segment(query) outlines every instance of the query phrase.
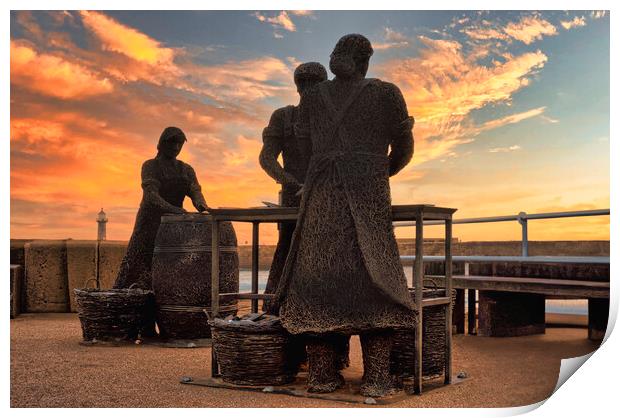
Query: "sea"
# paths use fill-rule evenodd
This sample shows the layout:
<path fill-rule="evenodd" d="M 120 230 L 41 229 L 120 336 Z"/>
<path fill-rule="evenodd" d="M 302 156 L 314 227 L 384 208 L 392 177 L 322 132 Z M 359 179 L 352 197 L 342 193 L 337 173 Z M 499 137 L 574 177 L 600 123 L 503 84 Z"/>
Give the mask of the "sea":
<path fill-rule="evenodd" d="M 587 315 L 587 300 L 574 300 L 570 299 L 566 300 L 556 299 L 546 300 L 546 313 L 581 315 Z M 247 292 L 251 290 L 251 270 L 242 269 L 240 272 L 240 292 Z M 259 291 L 260 293 L 264 292 L 269 272 L 268 270 L 259 270 Z M 411 269 L 405 269 L 405 273 L 410 284 L 412 281 L 412 273 Z M 467 305 L 467 293 L 466 295 L 466 307 Z"/>

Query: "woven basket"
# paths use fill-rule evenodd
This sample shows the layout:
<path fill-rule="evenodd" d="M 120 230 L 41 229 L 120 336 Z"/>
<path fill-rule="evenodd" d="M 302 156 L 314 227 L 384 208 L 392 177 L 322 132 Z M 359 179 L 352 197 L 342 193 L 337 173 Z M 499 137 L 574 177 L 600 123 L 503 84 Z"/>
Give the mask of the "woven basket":
<path fill-rule="evenodd" d="M 154 322 L 154 301 L 153 292 L 140 289 L 104 289 L 86 288 L 84 289 L 74 289 L 84 342 L 96 340 L 107 341 L 136 340 L 139 336 L 142 329 Z"/>
<path fill-rule="evenodd" d="M 445 364 L 444 348 L 446 343 L 445 326 L 445 305 L 423 307 L 423 324 L 422 373 L 424 377 L 434 377 L 440 375 L 444 372 Z M 415 356 L 415 331 L 411 329 L 407 330 L 397 329 L 394 335 L 391 357 L 391 372 L 402 377 L 409 377 L 413 376 Z M 444 297 L 445 289 L 424 289 L 422 298 Z M 452 305 L 454 303 L 456 292 L 452 290 Z"/>
<path fill-rule="evenodd" d="M 213 345 L 220 368 L 222 379 L 226 382 L 241 385 L 261 386 L 280 385 L 292 382 L 297 374 L 299 365 L 299 349 L 292 338 L 282 326 L 278 317 L 265 314 L 249 314 L 240 318 L 228 319 L 216 319 L 209 321 L 212 331 Z"/>

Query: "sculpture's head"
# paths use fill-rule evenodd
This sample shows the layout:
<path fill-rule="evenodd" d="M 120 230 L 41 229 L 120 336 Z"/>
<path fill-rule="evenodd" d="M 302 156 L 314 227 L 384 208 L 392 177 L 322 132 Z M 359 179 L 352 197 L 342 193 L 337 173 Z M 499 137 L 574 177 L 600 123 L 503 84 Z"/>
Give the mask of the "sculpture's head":
<path fill-rule="evenodd" d="M 181 150 L 184 144 L 187 140 L 185 135 L 182 130 L 176 127 L 166 127 L 161 135 L 157 146 L 158 156 L 162 156 L 169 159 L 173 159 L 177 157 Z"/>
<path fill-rule="evenodd" d="M 356 75 L 365 77 L 368 69 L 369 60 L 373 53 L 373 49 L 369 40 L 361 34 L 349 34 L 340 38 L 330 56 L 330 70 L 339 78 L 346 79 L 354 77 Z"/>
<path fill-rule="evenodd" d="M 302 95 L 312 87 L 321 82 L 327 80 L 327 72 L 324 66 L 317 62 L 308 62 L 300 65 L 294 70 L 294 80 L 299 94 Z"/>

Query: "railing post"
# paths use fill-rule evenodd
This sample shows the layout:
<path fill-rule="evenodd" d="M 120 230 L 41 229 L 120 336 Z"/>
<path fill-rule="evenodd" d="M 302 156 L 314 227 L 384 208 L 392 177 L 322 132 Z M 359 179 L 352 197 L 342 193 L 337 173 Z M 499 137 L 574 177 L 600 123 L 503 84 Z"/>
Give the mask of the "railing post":
<path fill-rule="evenodd" d="M 522 231 L 522 256 L 527 257 L 528 255 L 528 231 L 527 214 L 524 212 L 520 212 L 518 215 L 518 221 L 521 225 Z"/>

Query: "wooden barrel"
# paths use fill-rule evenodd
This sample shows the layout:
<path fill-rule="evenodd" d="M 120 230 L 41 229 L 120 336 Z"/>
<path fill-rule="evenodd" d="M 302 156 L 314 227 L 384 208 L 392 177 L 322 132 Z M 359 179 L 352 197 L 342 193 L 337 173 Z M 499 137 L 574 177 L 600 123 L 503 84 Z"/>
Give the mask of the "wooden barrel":
<path fill-rule="evenodd" d="M 164 215 L 156 237 L 152 268 L 152 283 L 156 304 L 156 318 L 161 338 L 168 339 L 187 339 L 210 338 L 211 334 L 205 310 L 211 312 L 211 218 L 205 214 Z M 235 293 L 239 291 L 239 263 L 236 235 L 231 222 L 221 222 L 219 230 L 220 272 L 219 283 L 220 293 Z M 220 316 L 235 314 L 237 310 L 237 301 L 235 297 L 220 298 Z"/>

